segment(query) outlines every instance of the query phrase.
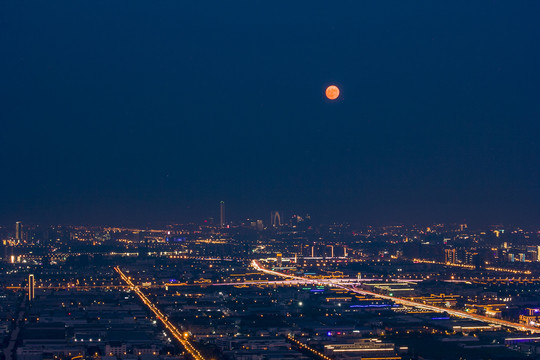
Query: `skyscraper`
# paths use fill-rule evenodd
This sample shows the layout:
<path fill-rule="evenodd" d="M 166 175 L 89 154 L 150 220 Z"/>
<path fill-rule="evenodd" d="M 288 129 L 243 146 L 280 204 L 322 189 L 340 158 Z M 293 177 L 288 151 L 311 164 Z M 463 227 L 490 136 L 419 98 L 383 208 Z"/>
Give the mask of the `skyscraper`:
<path fill-rule="evenodd" d="M 22 235 L 23 229 L 22 231 L 23 226 L 22 222 L 18 221 L 15 225 L 15 237 L 18 243 L 22 241 Z"/>
<path fill-rule="evenodd" d="M 225 227 L 225 203 L 226 202 L 222 201 L 220 203 L 220 224 L 221 228 Z"/>
<path fill-rule="evenodd" d="M 31 302 L 34 299 L 35 295 L 35 279 L 33 274 L 30 274 L 28 278 L 28 298 Z"/>

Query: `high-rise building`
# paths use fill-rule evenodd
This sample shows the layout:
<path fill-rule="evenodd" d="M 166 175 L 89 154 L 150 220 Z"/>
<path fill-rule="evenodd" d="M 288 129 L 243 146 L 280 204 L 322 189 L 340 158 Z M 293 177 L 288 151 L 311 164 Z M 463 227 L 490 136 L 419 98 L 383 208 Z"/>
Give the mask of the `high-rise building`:
<path fill-rule="evenodd" d="M 35 295 L 35 279 L 33 274 L 30 274 L 28 278 L 28 298 L 31 302 L 34 299 Z"/>
<path fill-rule="evenodd" d="M 445 249 L 445 263 L 456 264 L 457 262 L 457 254 L 456 249 Z"/>
<path fill-rule="evenodd" d="M 474 251 L 465 251 L 465 263 L 471 265 L 477 265 L 479 256 L 478 252 Z"/>
<path fill-rule="evenodd" d="M 220 203 L 220 227 L 225 227 L 225 203 L 226 202 L 222 201 Z"/>
<path fill-rule="evenodd" d="M 277 267 L 282 267 L 282 255 L 281 253 L 277 253 L 276 258 L 276 263 Z"/>
<path fill-rule="evenodd" d="M 22 222 L 18 221 L 15 225 L 15 239 L 18 241 L 16 242 L 21 242 L 23 237 L 23 226 Z"/>

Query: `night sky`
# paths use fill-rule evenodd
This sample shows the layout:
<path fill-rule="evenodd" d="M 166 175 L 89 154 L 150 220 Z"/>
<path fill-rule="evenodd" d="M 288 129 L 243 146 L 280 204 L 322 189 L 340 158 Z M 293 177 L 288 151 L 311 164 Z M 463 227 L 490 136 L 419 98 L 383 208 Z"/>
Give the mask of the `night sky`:
<path fill-rule="evenodd" d="M 219 216 L 219 200 L 225 200 L 229 219 L 260 218 L 268 221 L 270 210 L 311 214 L 317 222 L 346 220 L 358 224 L 447 222 L 539 224 L 540 215 L 540 1 L 277 1 L 4 1 L 0 4 L 0 222 L 136 224 L 160 221 L 184 222 Z M 331 84 L 339 85 L 342 96 L 334 103 L 324 98 L 325 87 Z"/>

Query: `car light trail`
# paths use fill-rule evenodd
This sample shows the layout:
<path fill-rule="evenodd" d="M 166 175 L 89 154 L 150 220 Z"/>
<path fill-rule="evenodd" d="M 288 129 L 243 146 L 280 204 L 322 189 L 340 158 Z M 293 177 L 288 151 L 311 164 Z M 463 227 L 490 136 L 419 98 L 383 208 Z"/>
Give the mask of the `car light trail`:
<path fill-rule="evenodd" d="M 183 347 L 195 360 L 205 360 L 203 356 L 199 352 L 191 343 L 187 338 L 187 334 L 182 334 L 168 319 L 148 298 L 120 269 L 117 265 L 114 269 L 120 276 L 123 281 L 128 285 L 130 289 L 134 291 L 141 300 L 154 314 L 161 322 L 172 335 Z"/>
<path fill-rule="evenodd" d="M 499 319 L 491 318 L 485 316 L 474 314 L 470 314 L 464 311 L 456 310 L 430 305 L 428 305 L 392 296 L 379 294 L 371 291 L 358 289 L 338 283 L 331 283 L 331 285 L 346 290 L 363 295 L 367 295 L 383 299 L 394 301 L 394 302 L 405 306 L 418 308 L 438 312 L 445 312 L 454 316 L 479 321 L 486 323 L 495 324 L 515 329 L 521 331 L 529 331 L 532 333 L 539 333 L 540 329 L 528 325 L 520 324 L 513 322 Z M 317 285 L 329 285 L 328 283 L 322 283 L 315 279 L 309 279 L 293 275 L 291 275 L 263 268 L 256 260 L 252 260 L 252 265 L 255 269 L 264 273 L 291 279 L 307 281 Z"/>
<path fill-rule="evenodd" d="M 335 283 L 348 284 L 359 284 L 365 282 L 376 281 L 380 282 L 382 280 L 379 278 L 363 279 L 339 279 L 341 278 L 334 279 L 301 279 L 277 280 L 255 280 L 239 282 L 215 283 L 211 284 L 214 286 L 225 286 L 248 285 L 258 285 L 262 284 L 275 285 L 294 285 L 311 283 L 315 280 L 319 283 L 326 283 L 329 285 L 334 285 Z M 420 281 L 421 280 L 406 280 L 396 279 L 395 282 L 402 282 L 407 283 L 411 282 Z"/>

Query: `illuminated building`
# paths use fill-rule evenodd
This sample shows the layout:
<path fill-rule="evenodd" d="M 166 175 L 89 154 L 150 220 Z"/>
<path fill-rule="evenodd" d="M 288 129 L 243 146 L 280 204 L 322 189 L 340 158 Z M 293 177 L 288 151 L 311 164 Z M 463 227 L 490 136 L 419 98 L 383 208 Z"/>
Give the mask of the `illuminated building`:
<path fill-rule="evenodd" d="M 30 274 L 28 278 L 28 298 L 31 302 L 34 299 L 35 295 L 35 279 L 33 274 Z"/>
<path fill-rule="evenodd" d="M 476 324 L 464 321 L 464 322 L 452 326 L 452 330 L 456 332 L 462 332 L 485 331 L 497 331 L 501 329 L 501 325 L 493 324 L 482 324 L 480 323 Z"/>
<path fill-rule="evenodd" d="M 281 253 L 277 253 L 276 257 L 276 261 L 277 267 L 282 267 L 282 255 Z"/>
<path fill-rule="evenodd" d="M 392 296 L 396 293 L 398 296 L 407 295 L 414 293 L 413 283 L 401 282 L 389 282 L 387 283 L 372 283 L 366 284 L 366 288 L 369 288 L 378 293 L 385 294 Z"/>
<path fill-rule="evenodd" d="M 222 201 L 220 203 L 220 225 L 222 228 L 225 227 L 225 203 L 226 202 Z"/>
<path fill-rule="evenodd" d="M 390 358 L 395 359 L 395 345 L 392 343 L 385 343 L 378 339 L 363 339 L 351 344 L 340 344 L 324 345 L 324 355 L 331 357 L 342 356 L 347 353 L 347 357 L 362 358 L 367 357 Z"/>
<path fill-rule="evenodd" d="M 470 265 L 474 265 L 477 264 L 477 260 L 479 255 L 478 252 L 470 251 L 466 251 L 465 254 L 465 263 Z"/>
<path fill-rule="evenodd" d="M 23 226 L 22 222 L 18 221 L 15 225 L 15 240 L 16 238 L 17 242 L 21 242 L 23 237 L 22 235 L 23 231 Z"/>
<path fill-rule="evenodd" d="M 539 326 L 540 324 L 540 310 L 538 309 L 532 308 L 528 308 L 524 310 L 526 310 L 526 314 L 519 315 L 519 321 L 521 324 L 525 324 L 535 326 Z"/>
<path fill-rule="evenodd" d="M 445 249 L 445 263 L 456 264 L 457 262 L 457 258 L 456 249 Z"/>

